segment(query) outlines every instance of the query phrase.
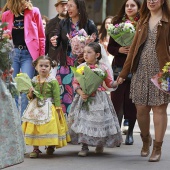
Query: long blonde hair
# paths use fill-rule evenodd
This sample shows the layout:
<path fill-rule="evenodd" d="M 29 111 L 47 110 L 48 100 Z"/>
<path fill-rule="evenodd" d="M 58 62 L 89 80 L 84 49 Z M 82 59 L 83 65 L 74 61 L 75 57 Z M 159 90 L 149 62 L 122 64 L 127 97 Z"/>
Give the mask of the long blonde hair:
<path fill-rule="evenodd" d="M 30 0 L 7 0 L 7 3 L 6 4 L 8 9 L 16 16 L 21 15 L 23 11 L 24 11 L 23 6 L 25 6 L 28 8 L 26 9 L 32 10 L 33 6 Z"/>

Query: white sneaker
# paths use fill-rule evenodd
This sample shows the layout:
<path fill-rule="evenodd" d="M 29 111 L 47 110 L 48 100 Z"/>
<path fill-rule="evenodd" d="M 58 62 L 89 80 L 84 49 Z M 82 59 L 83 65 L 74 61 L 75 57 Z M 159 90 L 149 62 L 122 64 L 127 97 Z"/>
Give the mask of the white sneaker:
<path fill-rule="evenodd" d="M 97 146 L 95 150 L 95 154 L 96 153 L 100 154 L 103 153 L 104 149 L 103 146 Z"/>
<path fill-rule="evenodd" d="M 78 156 L 85 157 L 88 155 L 89 150 L 81 150 L 78 154 Z"/>

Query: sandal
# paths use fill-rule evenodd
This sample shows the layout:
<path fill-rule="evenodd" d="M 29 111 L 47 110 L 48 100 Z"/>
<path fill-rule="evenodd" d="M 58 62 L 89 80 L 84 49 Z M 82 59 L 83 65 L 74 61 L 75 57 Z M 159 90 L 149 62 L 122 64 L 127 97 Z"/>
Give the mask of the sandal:
<path fill-rule="evenodd" d="M 43 153 L 38 149 L 34 149 L 33 152 L 30 153 L 29 157 L 32 158 L 38 158 L 40 153 Z"/>
<path fill-rule="evenodd" d="M 47 149 L 46 152 L 47 155 L 53 155 L 54 151 L 55 151 L 54 147 L 50 146 L 47 148 L 45 149 Z"/>

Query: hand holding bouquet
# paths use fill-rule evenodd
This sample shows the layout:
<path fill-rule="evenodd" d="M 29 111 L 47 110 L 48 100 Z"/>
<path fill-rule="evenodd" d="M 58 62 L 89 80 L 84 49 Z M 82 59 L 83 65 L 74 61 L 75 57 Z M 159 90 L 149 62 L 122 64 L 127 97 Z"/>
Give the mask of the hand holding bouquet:
<path fill-rule="evenodd" d="M 158 87 L 158 88 L 166 93 L 169 93 L 170 95 L 170 62 L 167 62 L 164 67 L 163 66 L 162 72 L 159 73 L 152 77 L 151 81 L 153 82 L 156 87 Z"/>
<path fill-rule="evenodd" d="M 82 66 L 78 68 L 72 67 L 71 68 L 73 72 L 75 77 L 80 85 L 81 88 L 84 93 L 89 96 L 92 97 L 92 95 L 98 88 L 102 83 L 105 78 L 106 78 L 107 74 L 106 72 L 105 72 L 96 65 L 95 67 L 91 68 L 88 66 Z M 82 106 L 86 108 L 88 111 L 88 102 L 91 102 L 92 100 L 92 98 L 88 98 L 88 99 L 84 101 Z"/>
<path fill-rule="evenodd" d="M 96 66 L 97 67 L 91 68 L 87 66 L 82 66 L 78 68 L 72 67 L 71 68 L 73 72 L 75 77 L 79 83 L 81 88 L 84 93 L 90 96 L 92 93 L 96 91 L 98 87 L 102 84 L 103 80 L 106 78 L 107 74 L 106 72 L 105 72 L 96 65 Z"/>
<path fill-rule="evenodd" d="M 109 24 L 108 29 L 108 33 L 116 42 L 122 46 L 130 46 L 133 40 L 133 38 L 135 34 L 135 28 L 133 24 L 129 21 L 125 21 L 127 22 L 123 22 L 115 25 L 111 24 Z"/>
<path fill-rule="evenodd" d="M 30 89 L 31 87 L 32 89 L 32 85 L 31 80 L 27 74 L 25 73 L 19 73 L 21 74 L 17 74 L 17 76 L 15 78 L 16 84 L 17 82 L 17 88 L 19 92 L 24 93 L 28 93 Z M 37 96 L 36 97 L 42 100 L 43 98 L 43 97 L 38 91 L 34 90 L 33 89 L 33 93 Z"/>

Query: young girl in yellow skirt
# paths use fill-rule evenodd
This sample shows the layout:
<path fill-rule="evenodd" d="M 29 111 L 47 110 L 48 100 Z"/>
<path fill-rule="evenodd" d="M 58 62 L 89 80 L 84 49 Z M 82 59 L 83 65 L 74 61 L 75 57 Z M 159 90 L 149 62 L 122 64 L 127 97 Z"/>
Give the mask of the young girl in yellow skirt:
<path fill-rule="evenodd" d="M 50 76 L 50 72 L 51 68 L 55 66 L 55 62 L 54 64 L 49 57 L 45 56 L 41 56 L 33 62 L 33 64 L 39 75 L 34 77 L 32 80 L 33 87 L 29 91 L 27 96 L 30 101 L 26 109 L 22 118 L 23 123 L 22 126 L 24 134 L 25 140 L 25 144 L 33 146 L 33 152 L 30 153 L 30 158 L 37 158 L 41 152 L 39 149 L 39 146 L 48 146 L 46 153 L 50 155 L 54 153 L 54 148 L 60 148 L 66 146 L 68 141 L 70 141 L 70 137 L 68 133 L 68 128 L 66 122 L 60 103 L 60 90 L 59 85 L 56 79 Z M 34 89 L 40 93 L 41 97 L 37 98 L 34 94 Z"/>

